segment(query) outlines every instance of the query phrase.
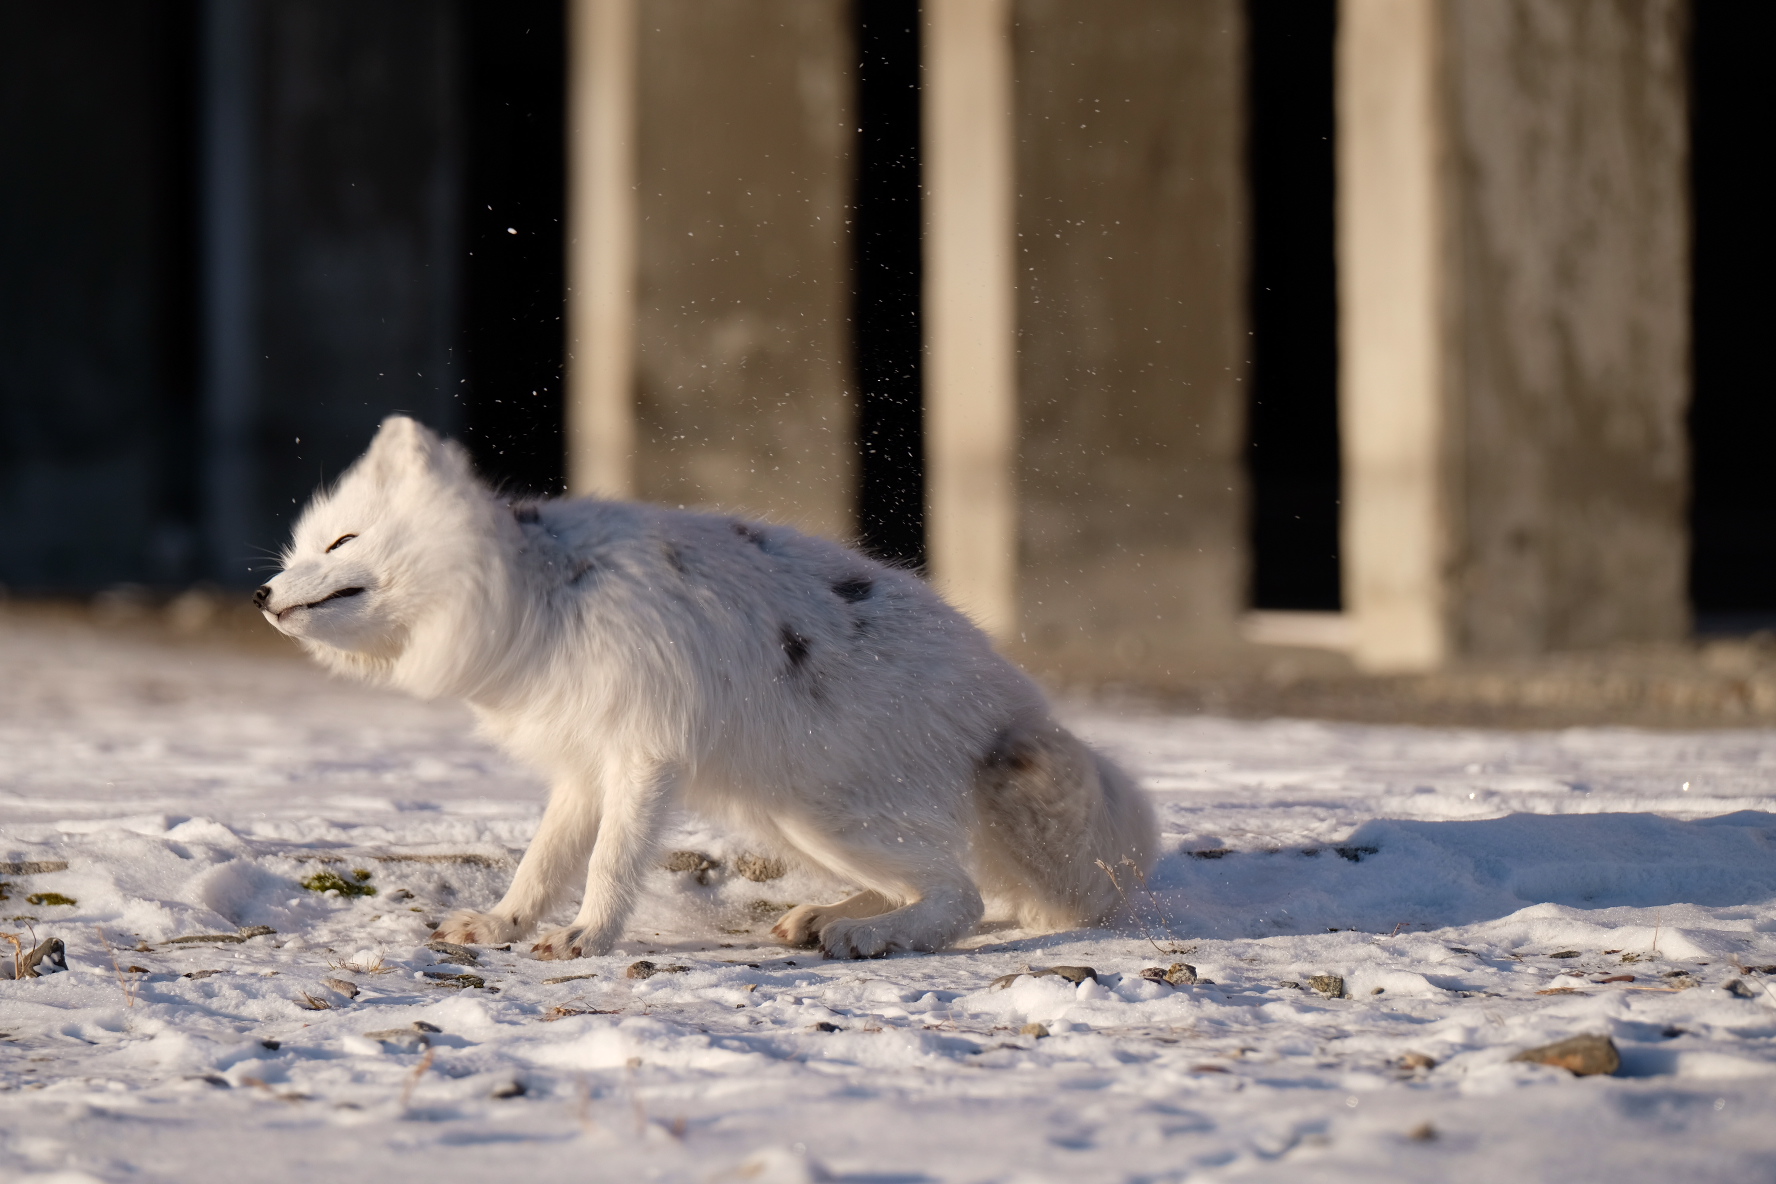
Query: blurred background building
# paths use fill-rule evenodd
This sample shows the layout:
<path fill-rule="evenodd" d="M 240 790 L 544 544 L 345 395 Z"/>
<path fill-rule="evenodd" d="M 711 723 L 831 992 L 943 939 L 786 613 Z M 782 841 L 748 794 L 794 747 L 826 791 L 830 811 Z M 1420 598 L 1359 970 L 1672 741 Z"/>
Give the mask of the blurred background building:
<path fill-rule="evenodd" d="M 1425 671 L 1468 660 L 1667 641 L 1776 623 L 1776 530 L 1763 451 L 1776 411 L 1757 343 L 1772 314 L 1770 221 L 1755 176 L 1769 143 L 1769 85 L 1755 60 L 1776 10 L 1721 0 L 248 0 L 0 1 L 0 581 L 17 594 L 82 594 L 117 585 L 251 587 L 308 494 L 358 455 L 381 416 L 403 409 L 467 443 L 486 476 L 515 495 L 583 490 L 751 512 L 845 538 L 926 570 L 1029 663 L 1065 678 L 1158 681 L 1271 644 L 1343 652 L 1368 671 Z"/>

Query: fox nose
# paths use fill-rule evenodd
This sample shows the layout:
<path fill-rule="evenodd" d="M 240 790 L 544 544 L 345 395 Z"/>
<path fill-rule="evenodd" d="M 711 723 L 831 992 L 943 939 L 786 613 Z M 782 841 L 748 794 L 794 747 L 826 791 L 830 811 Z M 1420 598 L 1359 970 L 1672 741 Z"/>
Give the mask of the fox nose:
<path fill-rule="evenodd" d="M 271 587 L 267 584 L 259 587 L 253 594 L 253 602 L 256 607 L 263 611 L 272 592 Z"/>

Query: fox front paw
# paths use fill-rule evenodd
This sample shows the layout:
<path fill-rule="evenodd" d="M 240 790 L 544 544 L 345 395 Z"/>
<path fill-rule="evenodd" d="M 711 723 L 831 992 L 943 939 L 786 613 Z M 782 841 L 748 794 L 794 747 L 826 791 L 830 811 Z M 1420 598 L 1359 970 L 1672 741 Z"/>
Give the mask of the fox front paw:
<path fill-rule="evenodd" d="M 496 915 L 466 910 L 457 910 L 446 917 L 431 936 L 433 940 L 445 941 L 465 945 L 504 945 L 518 936 L 518 926 Z"/>
<path fill-rule="evenodd" d="M 608 953 L 612 942 L 608 940 L 600 940 L 591 930 L 574 925 L 543 934 L 531 947 L 533 955 L 540 960 L 567 960 Z"/>

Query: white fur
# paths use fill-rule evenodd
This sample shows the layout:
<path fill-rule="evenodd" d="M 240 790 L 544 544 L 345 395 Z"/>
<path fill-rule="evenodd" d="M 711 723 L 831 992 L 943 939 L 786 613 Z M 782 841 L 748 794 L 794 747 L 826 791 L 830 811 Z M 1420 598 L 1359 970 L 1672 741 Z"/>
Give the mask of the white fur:
<path fill-rule="evenodd" d="M 540 957 L 606 953 L 618 939 L 670 805 L 682 805 L 786 849 L 865 890 L 842 903 L 794 908 L 775 928 L 782 941 L 819 944 L 829 957 L 940 949 L 972 930 L 990 894 L 1031 927 L 1066 928 L 1102 919 L 1118 904 L 1107 867 L 1130 861 L 1144 874 L 1156 844 L 1150 807 L 1126 776 L 1053 722 L 1041 692 L 917 576 L 787 528 L 637 504 L 571 499 L 510 507 L 475 480 L 465 453 L 408 418 L 392 416 L 335 489 L 318 494 L 297 523 L 283 571 L 258 594 L 268 619 L 330 668 L 427 697 L 464 697 L 496 742 L 552 779 L 544 819 L 504 898 L 487 913 L 453 913 L 437 931 L 448 941 L 500 943 L 522 937 L 584 877 L 582 904 L 572 924 L 536 940 Z"/>

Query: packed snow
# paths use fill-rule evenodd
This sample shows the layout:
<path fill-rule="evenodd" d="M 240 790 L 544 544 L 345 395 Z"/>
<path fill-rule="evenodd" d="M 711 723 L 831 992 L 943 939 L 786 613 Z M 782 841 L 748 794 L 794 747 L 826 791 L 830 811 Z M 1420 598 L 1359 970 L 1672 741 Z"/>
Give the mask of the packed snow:
<path fill-rule="evenodd" d="M 1129 765 L 1160 805 L 1165 853 L 1147 883 L 1114 868 L 1128 903 L 1113 928 L 1036 936 L 990 921 L 961 950 L 843 963 L 768 943 L 767 927 L 789 903 L 834 898 L 845 886 L 773 865 L 775 853 L 687 818 L 676 824 L 623 946 L 611 956 L 540 963 L 524 949 L 432 949 L 428 929 L 446 910 L 496 901 L 541 813 L 542 783 L 475 737 L 468 712 L 331 681 L 297 660 L 17 614 L 0 622 L 0 910 L 24 951 L 61 938 L 69 971 L 10 980 L 11 943 L 0 941 L 0 1158 L 10 1178 L 71 1181 L 372 1179 L 1009 1181 L 1659 1179 L 1749 1182 L 1776 1174 L 1776 732 L 1492 732 L 1183 717 L 1078 705 L 1069 721 Z M 1512 1060 L 1520 1051 L 1592 1032 L 1612 1038 L 1621 1066 L 1611 1077 Z"/>

